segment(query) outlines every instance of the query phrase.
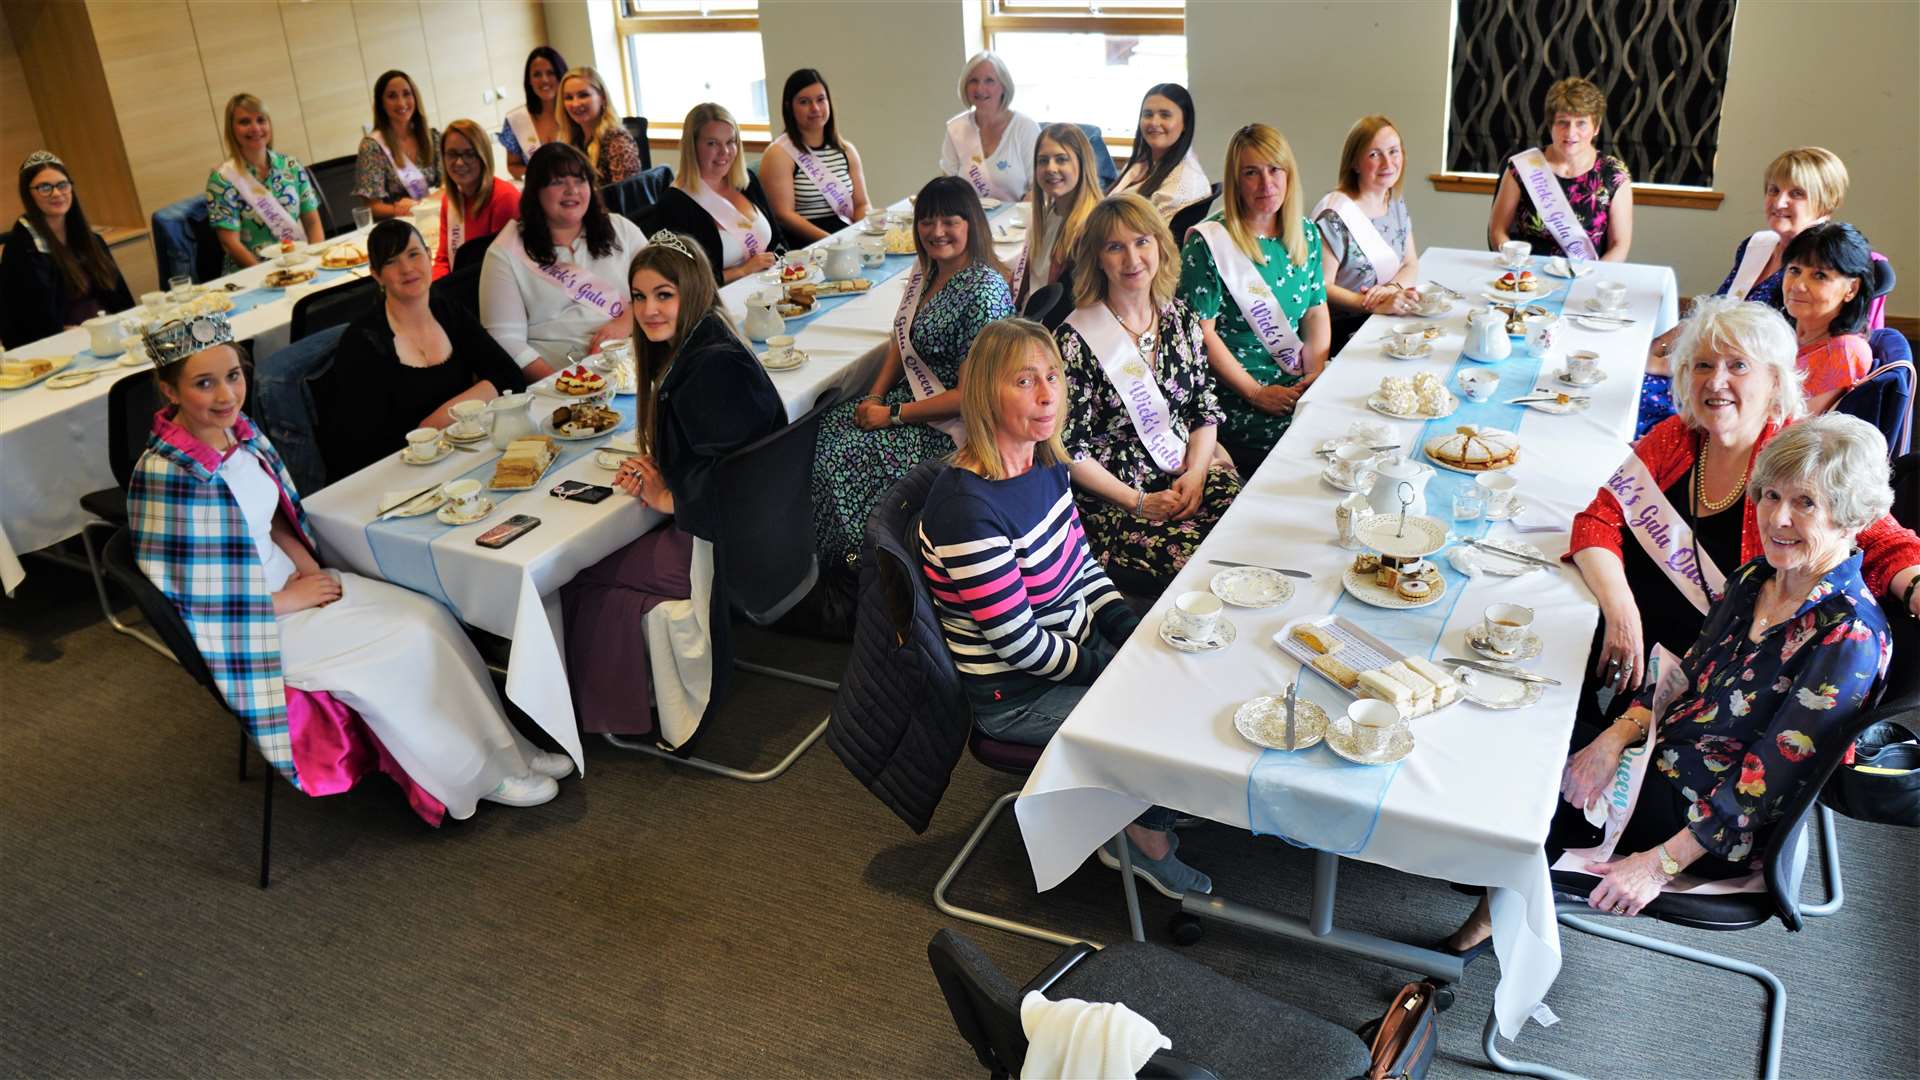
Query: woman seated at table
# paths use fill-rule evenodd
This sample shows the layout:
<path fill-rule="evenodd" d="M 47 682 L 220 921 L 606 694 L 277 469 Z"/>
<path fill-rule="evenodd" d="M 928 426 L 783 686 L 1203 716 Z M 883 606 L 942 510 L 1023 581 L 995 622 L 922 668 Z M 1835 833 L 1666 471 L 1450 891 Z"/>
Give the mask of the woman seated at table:
<path fill-rule="evenodd" d="M 1058 436 L 1058 421 L 1069 392 L 1059 353 L 1044 327 L 1027 319 L 1009 318 L 983 328 L 970 350 L 960 412 L 967 439 L 927 493 L 920 530 L 922 567 L 941 617 L 940 624 L 973 708 L 973 724 L 994 740 L 1044 746 L 1140 621 L 1086 548 L 1069 487 L 1069 457 Z M 1161 893 L 1176 899 L 1188 892 L 1211 893 L 1211 880 L 1176 858 L 1171 811 L 1153 806 L 1124 830 L 1134 871 Z M 1117 855 L 1102 847 L 1100 861 L 1117 870 Z"/>
<path fill-rule="evenodd" d="M 59 333 L 98 315 L 123 311 L 133 307 L 133 299 L 107 245 L 91 228 L 66 165 L 52 153 L 42 150 L 30 154 L 20 165 L 17 187 L 24 213 L 9 233 L 0 260 L 0 347 L 17 347 Z"/>
<path fill-rule="evenodd" d="M 324 238 L 318 198 L 306 170 L 298 160 L 274 150 L 271 117 L 259 97 L 242 92 L 229 99 L 224 113 L 223 136 L 228 158 L 209 174 L 205 194 L 209 208 L 209 223 L 225 255 L 223 274 L 261 263 L 257 249 L 272 241 L 295 244 L 320 243 Z"/>
<path fill-rule="evenodd" d="M 463 119 L 451 122 L 441 138 L 441 156 L 447 180 L 441 204 L 439 236 L 433 262 L 433 277 L 435 281 L 453 271 L 461 246 L 496 235 L 507 223 L 518 219 L 519 193 L 511 182 L 494 175 L 491 142 L 476 122 Z"/>
<path fill-rule="evenodd" d="M 1076 124 L 1060 123 L 1045 127 L 1035 145 L 1030 222 L 1024 254 L 1025 274 L 1016 284 L 1017 302 L 1023 308 L 1030 295 L 1055 282 L 1067 279 L 1071 256 L 1086 217 L 1100 200 L 1097 170 L 1091 143 Z"/>
<path fill-rule="evenodd" d="M 1850 178 L 1842 159 L 1822 147 L 1804 147 L 1785 151 L 1770 163 L 1764 175 L 1762 207 L 1766 226 L 1739 242 L 1730 271 L 1714 294 L 1761 303 L 1780 311 L 1786 310 L 1781 288 L 1786 270 L 1783 258 L 1787 245 L 1805 229 L 1825 222 L 1842 206 Z M 1681 322 L 1653 339 L 1650 343 L 1636 435 L 1644 435 L 1655 424 L 1673 414 L 1670 354 L 1684 326 Z"/>
<path fill-rule="evenodd" d="M 632 319 L 625 285 L 627 265 L 647 241 L 638 227 L 621 215 L 609 215 L 584 153 L 563 142 L 554 142 L 535 150 L 519 200 L 520 219 L 504 225 L 486 254 L 481 273 L 479 304 L 483 326 L 532 380 L 552 374 L 555 368 L 597 351 L 603 342 L 632 336 Z"/>
<path fill-rule="evenodd" d="M 631 288 L 639 333 L 636 337 L 638 429 L 634 437 L 642 453 L 625 460 L 613 482 L 669 520 L 582 572 L 562 589 L 569 677 L 582 731 L 645 735 L 657 729 L 646 707 L 650 693 L 659 708 L 659 736 L 675 747 L 691 736 L 709 702 L 718 702 L 725 689 L 713 683 L 731 669 L 728 600 L 709 546 L 720 530 L 714 470 L 730 454 L 783 428 L 787 413 L 763 366 L 727 318 L 703 253 L 686 238 L 662 230 L 632 261 Z M 687 660 L 689 635 L 708 638 L 703 662 Z M 710 610 L 696 612 L 688 598 L 710 598 Z"/>
<path fill-rule="evenodd" d="M 1554 83 L 1547 92 L 1544 109 L 1551 118 L 1552 141 L 1544 148 L 1524 150 L 1507 163 L 1497 190 L 1488 225 L 1489 248 L 1495 250 L 1509 240 L 1527 241 L 1535 255 L 1563 255 L 1573 259 L 1626 262 L 1632 235 L 1632 183 L 1626 165 L 1615 156 L 1600 154 L 1594 144 L 1605 116 L 1606 98 L 1597 85 L 1573 76 Z"/>
<path fill-rule="evenodd" d="M 1871 425 L 1850 416 L 1825 416 L 1787 427 L 1757 455 L 1745 491 L 1755 505 L 1762 555 L 1735 569 L 1682 662 L 1679 693 L 1659 717 L 1653 713 L 1654 685 L 1647 684 L 1612 725 L 1577 728 L 1547 846 L 1550 865 L 1566 850 L 1593 847 L 1601 837 L 1583 812 L 1613 789 L 1624 752 L 1644 741 L 1654 724 L 1653 758 L 1610 861 L 1584 863 L 1584 871 L 1599 878 L 1587 900 L 1596 910 L 1634 916 L 1678 876 L 1714 880 L 1745 879 L 1757 871 L 1785 807 L 1813 776 L 1821 754 L 1833 754 L 1888 665 L 1892 647 L 1887 620 L 1864 581 L 1856 537 L 1891 506 L 1885 439 Z M 1448 944 L 1459 951 L 1470 950 L 1491 931 L 1486 900 Z"/>
<path fill-rule="evenodd" d="M 1091 547 L 1107 570 L 1131 590 L 1155 596 L 1167 586 L 1239 492 L 1239 474 L 1217 449 L 1216 430 L 1223 414 L 1213 389 L 1200 319 L 1175 293 L 1179 275 L 1179 250 L 1156 208 L 1136 194 L 1107 197 L 1090 213 L 1078 242 L 1074 263 L 1084 269 L 1075 282 L 1075 310 L 1056 332 L 1068 380 L 1063 442 L 1070 455 L 1075 494 Z"/>
<path fill-rule="evenodd" d="M 551 800 L 573 765 L 566 755 L 539 752 L 509 724 L 483 662 L 446 608 L 423 596 L 392 584 L 321 566 L 298 496 L 273 445 L 242 412 L 247 377 L 225 317 L 211 314 L 149 327 L 144 338 L 166 406 L 156 414 L 150 440 L 131 477 L 127 505 L 140 569 L 177 608 L 210 665 L 225 702 L 241 717 L 265 758 L 308 795 L 344 792 L 376 766 L 400 782 L 416 812 L 430 823 L 470 817 L 478 800 L 528 807 Z"/>
<path fill-rule="evenodd" d="M 1786 314 L 1794 327 L 1799 345 L 1796 364 L 1802 376 L 1810 414 L 1821 414 L 1874 368 L 1874 359 L 1866 337 L 1869 308 L 1874 298 L 1892 290 L 1894 276 L 1887 262 L 1873 260 L 1867 241 L 1851 224 L 1830 222 L 1808 228 L 1788 243 L 1782 257 L 1785 264 L 1782 291 Z"/>
<path fill-rule="evenodd" d="M 965 111 L 947 120 L 940 161 L 942 173 L 966 180 L 979 197 L 1008 202 L 1025 198 L 1031 181 L 1029 170 L 1040 127 L 1031 117 L 1011 109 L 1015 88 L 1010 72 L 997 54 L 982 51 L 969 59 L 959 81 L 958 94 Z"/>
<path fill-rule="evenodd" d="M 1192 144 L 1197 132 L 1194 103 L 1186 87 L 1173 83 L 1161 83 L 1150 88 L 1143 99 L 1128 167 L 1116 180 L 1108 195 L 1134 193 L 1148 199 L 1155 209 L 1168 219 L 1184 207 L 1212 196 L 1211 186 Z"/>
<path fill-rule="evenodd" d="M 392 219 L 375 225 L 367 240 L 370 268 L 385 301 L 351 323 L 335 352 L 333 385 L 349 389 L 344 399 L 316 402 L 321 448 L 330 478 L 338 480 L 402 448 L 408 431 L 424 427 L 442 429 L 455 422 L 448 409 L 462 401 L 491 401 L 503 391 L 524 391 L 527 382 L 519 367 L 477 321 L 453 301 L 431 296 L 431 262 L 420 234 L 408 220 Z"/>
<path fill-rule="evenodd" d="M 663 195 L 653 213 L 653 221 L 662 228 L 693 238 L 702 248 L 709 264 L 718 271 L 721 286 L 772 267 L 777 259 L 772 250 L 781 237 L 769 213 L 766 196 L 756 175 L 746 168 L 740 144 L 738 126 L 730 112 L 716 103 L 697 104 L 684 119 L 679 166 L 672 185 Z"/>
<path fill-rule="evenodd" d="M 411 77 L 397 69 L 384 72 L 374 84 L 374 104 L 372 128 L 359 144 L 352 194 L 366 202 L 376 220 L 406 215 L 440 183 L 441 167 L 437 152 L 441 133 L 430 127 L 418 100 L 418 91 Z"/>
<path fill-rule="evenodd" d="M 600 185 L 616 184 L 639 174 L 642 168 L 638 142 L 625 127 L 619 114 L 612 104 L 605 83 L 593 67 L 580 67 L 567 72 L 562 78 L 559 93 L 562 109 L 558 126 L 558 138 L 583 152 L 594 169 Z"/>
<path fill-rule="evenodd" d="M 948 454 L 966 437 L 958 419 L 960 366 L 981 327 L 1013 314 L 1009 271 L 995 257 L 984 212 L 972 186 L 958 177 L 939 177 L 924 185 L 914 203 L 916 266 L 897 309 L 885 358 L 865 397 L 838 406 L 822 416 L 812 477 L 816 543 L 824 563 L 849 567 L 857 564 L 865 523 L 876 501 L 918 462 Z"/>
<path fill-rule="evenodd" d="M 1322 236 L 1321 260 L 1331 315 L 1330 355 L 1337 353 L 1366 319 L 1373 314 L 1404 315 L 1419 310 L 1419 261 L 1410 216 L 1403 195 L 1405 176 L 1404 148 L 1399 133 L 1387 116 L 1374 115 L 1361 118 L 1349 131 L 1341 155 L 1339 185 L 1315 206 L 1312 215 Z"/>
<path fill-rule="evenodd" d="M 1578 718 L 1596 726 L 1620 711 L 1627 693 L 1642 686 L 1648 649 L 1658 643 L 1678 656 L 1694 642 L 1712 598 L 1724 592 L 1723 575 L 1764 552 L 1758 501 L 1747 485 L 1754 456 L 1805 412 L 1804 395 L 1795 368 L 1796 336 L 1783 317 L 1763 305 L 1724 298 L 1700 298 L 1675 351 L 1677 413 L 1641 439 L 1589 506 L 1573 519 L 1571 558 L 1597 601 L 1603 618 L 1592 645 L 1593 665 L 1580 694 Z M 1920 614 L 1920 537 L 1882 516 L 1861 529 L 1857 542 L 1866 555 L 1861 573 L 1876 596 L 1887 595 L 1889 605 Z M 1629 519 L 1616 492 L 1626 492 L 1635 505 Z M 1604 687 L 1613 692 L 1607 707 L 1595 696 Z M 1700 579 L 1674 567 L 1697 564 Z"/>
<path fill-rule="evenodd" d="M 564 60 L 556 49 L 543 45 L 535 48 L 529 53 L 523 69 L 524 104 L 508 110 L 498 137 L 505 151 L 509 174 L 516 179 L 524 176 L 528 159 L 538 146 L 559 138 L 559 118 L 561 111 L 558 95 L 561 77 L 568 69 Z"/>
<path fill-rule="evenodd" d="M 1229 140 L 1223 183 L 1223 209 L 1196 226 L 1184 242 L 1180 295 L 1202 321 L 1210 367 L 1224 390 L 1219 396 L 1226 416 L 1218 437 L 1243 476 L 1249 476 L 1288 427 L 1297 400 L 1326 367 L 1330 331 L 1318 230 L 1301 213 L 1302 197 L 1296 160 L 1286 139 L 1272 127 L 1254 123 L 1241 128 Z"/>
<path fill-rule="evenodd" d="M 866 217 L 869 207 L 863 169 L 857 148 L 838 134 L 827 83 L 818 70 L 804 67 L 789 75 L 782 96 L 783 133 L 762 155 L 758 170 L 774 220 L 794 246 L 807 245 Z"/>

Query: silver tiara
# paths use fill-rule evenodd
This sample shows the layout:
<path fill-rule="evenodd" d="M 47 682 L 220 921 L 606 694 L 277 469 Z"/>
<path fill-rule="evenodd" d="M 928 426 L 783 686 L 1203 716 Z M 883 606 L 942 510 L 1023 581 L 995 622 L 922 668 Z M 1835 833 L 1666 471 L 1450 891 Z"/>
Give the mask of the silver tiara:
<path fill-rule="evenodd" d="M 147 353 L 156 368 L 164 368 L 182 361 L 199 352 L 218 345 L 229 344 L 235 340 L 231 327 L 223 313 L 211 313 L 184 316 L 147 324 L 142 329 L 142 339 Z"/>
<path fill-rule="evenodd" d="M 50 165 L 64 167 L 64 162 L 52 152 L 45 150 L 37 150 L 29 155 L 22 163 L 19 171 L 24 172 L 33 169 Z"/>
<path fill-rule="evenodd" d="M 692 259 L 696 258 L 692 244 L 685 238 L 679 234 L 669 230 L 661 230 L 653 235 L 649 240 L 652 245 L 660 246 L 675 251 Z"/>

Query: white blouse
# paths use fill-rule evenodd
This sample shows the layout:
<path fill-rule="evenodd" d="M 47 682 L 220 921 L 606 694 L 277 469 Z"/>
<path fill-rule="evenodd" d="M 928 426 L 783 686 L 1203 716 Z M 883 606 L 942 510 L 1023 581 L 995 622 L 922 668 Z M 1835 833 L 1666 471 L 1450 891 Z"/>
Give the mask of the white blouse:
<path fill-rule="evenodd" d="M 1161 214 L 1169 219 L 1178 211 L 1211 195 L 1211 184 L 1195 152 L 1190 148 L 1182 160 L 1148 199 Z M 1107 194 L 1111 196 L 1134 191 L 1145 178 L 1145 169 L 1140 163 L 1130 165 Z"/>
<path fill-rule="evenodd" d="M 1041 127 L 1030 117 L 1018 111 L 1012 111 L 1008 123 L 997 146 L 984 163 L 987 172 L 994 184 L 1017 200 L 1025 198 L 1030 187 L 1033 158 Z M 962 176 L 963 161 L 962 155 L 947 127 L 943 127 L 943 141 L 940 162 L 943 175 Z M 970 109 L 949 119 L 948 126 L 963 116 L 972 116 Z"/>
<path fill-rule="evenodd" d="M 481 323 L 500 345 L 522 368 L 541 358 L 555 365 L 565 362 L 569 353 L 580 355 L 592 335 L 609 320 L 598 307 L 574 300 L 536 273 L 519 254 L 519 221 L 508 222 L 487 250 L 481 273 L 479 296 Z M 589 254 L 584 233 L 563 251 L 555 251 L 559 260 L 580 267 L 613 289 L 624 306 L 630 291 L 628 269 L 633 255 L 648 244 L 640 228 L 622 215 L 609 215 L 615 231 L 615 246 L 608 255 L 596 258 Z"/>
<path fill-rule="evenodd" d="M 261 560 L 266 589 L 270 593 L 279 591 L 296 572 L 296 565 L 271 536 L 272 523 L 280 507 L 280 490 L 277 482 L 268 472 L 266 466 L 249 450 L 243 447 L 228 455 L 221 465 L 219 471 L 246 521 L 256 552 Z"/>

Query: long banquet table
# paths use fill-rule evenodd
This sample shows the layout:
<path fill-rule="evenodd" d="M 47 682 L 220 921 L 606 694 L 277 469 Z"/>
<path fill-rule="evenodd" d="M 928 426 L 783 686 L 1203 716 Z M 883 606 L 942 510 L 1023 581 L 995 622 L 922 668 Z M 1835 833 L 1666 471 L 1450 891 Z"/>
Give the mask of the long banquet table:
<path fill-rule="evenodd" d="M 1599 279 L 1625 282 L 1632 325 L 1603 333 L 1567 325 L 1567 348 L 1595 349 L 1608 376 L 1585 412 L 1560 417 L 1500 403 L 1554 381 L 1517 338 L 1491 404 L 1467 403 L 1447 420 L 1391 421 L 1363 404 L 1384 375 L 1434 370 L 1458 393 L 1453 372 L 1480 364 L 1460 359 L 1466 313 L 1500 271 L 1490 253 L 1432 248 L 1421 256 L 1423 280 L 1436 280 L 1469 297 L 1444 317 L 1431 359 L 1408 362 L 1385 357 L 1380 339 L 1401 317 L 1372 317 L 1303 398 L 1292 427 L 1047 747 L 1015 807 L 1039 889 L 1051 889 L 1144 808 L 1156 804 L 1235 827 L 1296 837 L 1327 833 L 1329 821 L 1357 823 L 1346 840 L 1316 852 L 1315 910 L 1311 922 L 1268 913 L 1218 897 L 1188 896 L 1185 908 L 1457 979 L 1457 958 L 1332 926 L 1333 872 L 1342 856 L 1425 876 L 1492 887 L 1495 947 L 1503 975 L 1494 1000 L 1500 1029 L 1511 1038 L 1557 976 L 1560 950 L 1543 847 L 1597 608 L 1572 567 L 1514 577 L 1462 578 L 1440 556 L 1447 596 L 1419 612 L 1388 612 L 1361 604 L 1342 589 L 1340 572 L 1353 556 L 1334 543 L 1333 507 L 1342 494 L 1322 479 L 1314 449 L 1361 418 L 1384 422 L 1410 451 L 1461 423 L 1485 421 L 1518 431 L 1523 452 L 1513 474 L 1521 497 L 1554 514 L 1553 530 L 1520 535 L 1555 557 L 1565 549 L 1571 517 L 1628 450 L 1649 339 L 1676 319 L 1676 283 L 1668 268 L 1605 263 L 1545 305 L 1576 310 Z M 1486 605 L 1501 600 L 1531 605 L 1546 648 L 1531 669 L 1559 680 L 1531 709 L 1495 712 L 1464 702 L 1412 722 L 1415 750 L 1398 766 L 1348 766 L 1323 746 L 1292 754 L 1261 750 L 1236 733 L 1233 712 L 1249 698 L 1282 691 L 1302 670 L 1271 641 L 1276 632 L 1302 618 L 1336 612 L 1408 654 L 1472 656 L 1463 639 Z M 1218 654 L 1183 654 L 1160 641 L 1157 628 L 1176 596 L 1208 587 L 1217 558 L 1308 570 L 1293 599 L 1269 610 L 1226 609 L 1238 639 Z M 1428 514 L 1449 520 L 1452 493 L 1473 478 L 1441 470 L 1427 483 Z M 1339 716 L 1350 699 L 1316 675 L 1299 679 L 1300 694 Z M 1454 523 L 1458 532 L 1485 533 L 1485 522 Z M 1232 893 L 1233 881 L 1215 880 L 1219 893 Z"/>

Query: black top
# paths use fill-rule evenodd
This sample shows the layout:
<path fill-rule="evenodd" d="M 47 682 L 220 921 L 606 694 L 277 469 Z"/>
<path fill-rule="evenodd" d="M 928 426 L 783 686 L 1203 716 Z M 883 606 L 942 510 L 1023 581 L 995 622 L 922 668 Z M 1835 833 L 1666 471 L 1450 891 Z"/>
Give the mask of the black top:
<path fill-rule="evenodd" d="M 1694 643 L 1705 622 L 1705 614 L 1695 609 L 1631 534 L 1623 535 L 1623 563 L 1629 589 L 1640 611 L 1644 642 L 1649 649 L 1656 643 L 1663 645 L 1677 656 L 1683 656 Z M 1668 501 L 1692 527 L 1700 553 L 1728 577 L 1742 564 L 1741 545 L 1745 506 L 1744 498 L 1713 515 L 1694 519 L 1690 496 L 1695 474 L 1691 468 L 1663 492 Z"/>
<path fill-rule="evenodd" d="M 476 320 L 444 298 L 430 297 L 429 308 L 453 345 L 449 359 L 430 367 L 411 367 L 400 362 L 384 304 L 377 305 L 350 325 L 339 343 L 327 385 L 333 388 L 326 401 L 317 401 L 320 447 L 329 478 L 340 479 L 403 447 L 406 435 L 443 404 L 481 381 L 490 381 L 496 391 L 524 391 L 527 384 L 522 371 Z"/>
<path fill-rule="evenodd" d="M 690 237 L 701 245 L 720 282 L 724 284 L 721 237 L 718 225 L 707 211 L 686 192 L 677 187 L 669 187 L 648 216 L 649 234 L 664 228 Z M 748 186 L 744 194 L 767 220 L 772 231 L 771 249 L 781 247 L 784 238 L 779 224 L 771 212 L 756 172 L 748 169 Z"/>
<path fill-rule="evenodd" d="M 80 296 L 68 296 L 67 284 L 49 255 L 40 251 L 23 217 L 11 230 L 0 258 L 0 345 L 11 348 L 42 339 L 102 313 L 117 313 L 131 308 L 135 303 L 116 264 L 112 288 L 97 289 Z M 105 246 L 96 235 L 95 242 Z"/>
<path fill-rule="evenodd" d="M 686 532 L 712 541 L 717 535 L 717 508 L 712 505 L 713 470 L 724 457 L 780 430 L 787 423 L 786 410 L 761 363 L 715 313 L 695 327 L 664 378 L 658 395 L 657 458 L 675 502 L 676 525 Z"/>

